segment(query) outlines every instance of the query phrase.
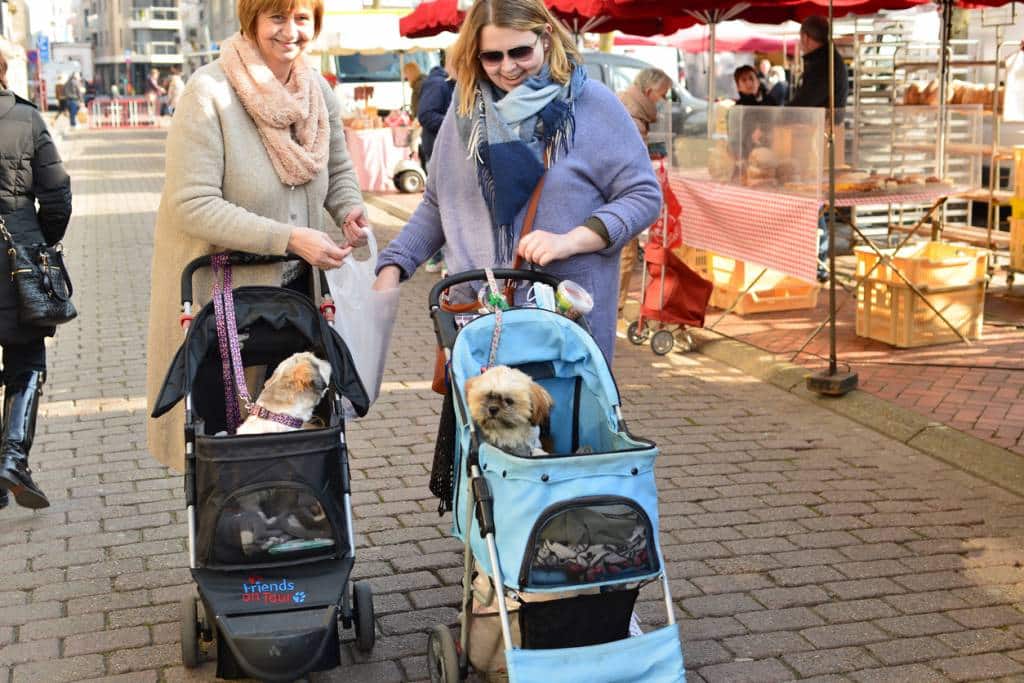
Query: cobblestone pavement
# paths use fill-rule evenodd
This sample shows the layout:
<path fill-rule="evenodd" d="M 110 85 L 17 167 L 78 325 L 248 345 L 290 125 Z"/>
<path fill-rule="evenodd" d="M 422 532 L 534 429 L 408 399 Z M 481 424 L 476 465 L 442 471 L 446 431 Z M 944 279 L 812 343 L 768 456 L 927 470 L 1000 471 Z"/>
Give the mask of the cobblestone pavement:
<path fill-rule="evenodd" d="M 681 622 L 690 681 L 777 681 L 801 678 L 828 681 L 1024 680 L 1024 500 L 700 355 L 658 357 L 622 341 L 615 368 L 631 429 L 660 444 L 661 533 L 677 615 Z M 67 244 L 81 318 L 63 328 L 50 349 L 52 368 L 33 457 L 39 480 L 54 504 L 40 514 L 12 507 L 1 513 L 0 682 L 213 680 L 212 664 L 188 673 L 180 665 L 178 600 L 189 590 L 181 477 L 170 476 L 147 456 L 144 441 L 144 342 L 152 225 L 161 183 L 162 132 L 77 133 L 69 149 L 77 210 Z M 455 624 L 461 553 L 426 489 L 439 402 L 428 390 L 434 343 L 424 304 L 432 276 L 420 273 L 406 286 L 384 391 L 370 418 L 350 427 L 359 553 L 354 576 L 371 580 L 376 593 L 378 643 L 370 657 L 344 651 L 345 667 L 313 677 L 319 681 L 395 681 L 424 679 L 426 631 L 436 623 Z M 665 621 L 656 586 L 643 590 L 638 611 L 648 628 Z M 384 237 L 399 227 L 382 214 L 372 212 Z M 572 682 L 571 672 L 551 679 Z"/>

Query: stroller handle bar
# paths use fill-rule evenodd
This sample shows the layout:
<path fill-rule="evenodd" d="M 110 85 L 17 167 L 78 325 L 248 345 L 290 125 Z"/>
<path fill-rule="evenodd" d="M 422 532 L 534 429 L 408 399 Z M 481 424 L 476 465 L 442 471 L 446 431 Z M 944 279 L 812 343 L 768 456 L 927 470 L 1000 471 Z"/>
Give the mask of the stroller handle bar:
<path fill-rule="evenodd" d="M 488 280 L 485 270 L 479 269 L 464 272 L 444 278 L 435 284 L 429 294 L 429 304 L 438 343 L 443 347 L 450 350 L 453 345 L 459 329 L 455 313 L 444 309 L 441 303 L 441 295 L 450 288 L 463 283 Z M 491 270 L 496 280 L 529 282 L 546 284 L 554 288 L 558 287 L 561 280 L 553 275 L 537 270 L 495 269 Z"/>
<path fill-rule="evenodd" d="M 282 255 L 261 255 L 242 252 L 230 252 L 230 265 L 255 266 L 301 260 L 301 257 L 292 254 Z M 183 307 L 193 301 L 192 279 L 195 272 L 201 268 L 210 267 L 212 262 L 212 255 L 205 255 L 197 258 L 188 263 L 182 271 L 181 280 L 181 298 Z"/>
<path fill-rule="evenodd" d="M 447 290 L 459 284 L 476 281 L 486 281 L 487 277 L 485 270 L 479 269 L 459 273 L 442 279 L 434 285 L 429 294 L 429 305 L 431 310 L 440 308 L 441 295 Z M 541 271 L 533 270 L 505 269 L 493 269 L 492 272 L 497 280 L 509 280 L 535 282 L 549 285 L 556 289 L 562 280 L 552 275 Z"/>

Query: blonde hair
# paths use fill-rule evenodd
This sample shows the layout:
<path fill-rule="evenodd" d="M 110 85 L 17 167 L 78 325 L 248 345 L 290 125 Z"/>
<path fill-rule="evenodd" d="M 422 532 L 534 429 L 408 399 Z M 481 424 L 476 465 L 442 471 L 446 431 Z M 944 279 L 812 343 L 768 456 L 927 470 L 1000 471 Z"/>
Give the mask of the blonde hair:
<path fill-rule="evenodd" d="M 459 86 L 459 98 L 457 104 L 457 114 L 464 116 L 469 115 L 472 109 L 477 83 L 488 79 L 479 60 L 479 39 L 482 29 L 488 25 L 522 31 L 530 31 L 541 37 L 550 26 L 550 45 L 545 47 L 545 58 L 553 81 L 563 84 L 569 82 L 574 64 L 581 63 L 580 55 L 570 34 L 550 12 L 541 0 L 477 0 L 466 15 L 455 43 L 446 55 L 446 63 Z"/>
<path fill-rule="evenodd" d="M 7 76 L 8 64 L 6 59 L 1 52 L 0 55 L 0 88 L 7 89 Z"/>
<path fill-rule="evenodd" d="M 271 12 L 290 13 L 300 6 L 308 7 L 313 11 L 314 19 L 314 38 L 319 35 L 322 26 L 324 11 L 324 0 L 237 0 L 237 13 L 242 35 L 251 39 L 255 37 L 257 20 L 261 14 Z"/>

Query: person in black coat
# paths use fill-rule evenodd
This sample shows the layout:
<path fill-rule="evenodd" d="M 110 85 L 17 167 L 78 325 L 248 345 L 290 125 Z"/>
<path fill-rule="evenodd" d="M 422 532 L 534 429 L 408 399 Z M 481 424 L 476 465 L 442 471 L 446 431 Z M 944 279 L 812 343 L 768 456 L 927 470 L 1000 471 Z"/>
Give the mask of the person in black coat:
<path fill-rule="evenodd" d="M 789 106 L 815 107 L 829 107 L 829 60 L 828 43 L 829 27 L 827 19 L 819 16 L 810 16 L 802 23 L 800 33 L 800 44 L 803 55 L 803 73 L 799 82 L 792 95 Z M 838 128 L 843 120 L 843 112 L 847 101 L 849 84 L 847 67 L 839 53 L 834 51 L 834 122 Z M 828 257 L 829 247 L 827 227 L 823 215 L 819 218 L 818 265 L 817 277 L 822 283 L 828 279 L 828 272 L 825 266 Z"/>
<path fill-rule="evenodd" d="M 416 116 L 422 128 L 420 157 L 425 170 L 433 151 L 434 142 L 451 102 L 454 85 L 454 80 L 450 80 L 449 75 L 442 65 L 432 68 L 422 86 Z"/>
<path fill-rule="evenodd" d="M 6 79 L 7 63 L 0 54 L 0 221 L 16 244 L 56 243 L 64 236 L 71 214 L 71 196 L 70 181 L 46 126 L 35 106 L 7 89 Z M 44 337 L 53 335 L 56 328 L 30 326 L 19 323 L 17 294 L 10 276 L 0 277 L 0 343 L 2 363 L 0 374 L 4 390 L 0 447 L 0 508 L 7 507 L 9 491 L 20 506 L 31 508 L 48 507 L 49 501 L 32 479 L 28 461 L 35 430 L 37 413 L 46 370 Z"/>
<path fill-rule="evenodd" d="M 800 34 L 800 44 L 803 55 L 803 73 L 792 95 L 789 106 L 815 107 L 827 107 L 829 102 L 828 55 L 828 21 L 819 15 L 807 18 L 801 25 Z M 835 50 L 834 55 L 834 87 L 837 122 L 842 121 L 842 111 L 846 104 L 849 86 L 848 70 L 841 56 Z"/>

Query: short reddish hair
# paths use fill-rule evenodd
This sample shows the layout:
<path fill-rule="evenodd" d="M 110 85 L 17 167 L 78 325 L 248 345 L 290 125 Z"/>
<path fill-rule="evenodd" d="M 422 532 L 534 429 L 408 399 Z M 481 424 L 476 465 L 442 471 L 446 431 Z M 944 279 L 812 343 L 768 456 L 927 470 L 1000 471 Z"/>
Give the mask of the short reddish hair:
<path fill-rule="evenodd" d="M 324 13 L 324 0 L 237 0 L 237 13 L 242 35 L 251 38 L 255 36 L 257 20 L 262 13 L 275 12 L 290 13 L 300 6 L 307 6 L 313 11 L 314 19 L 314 37 L 318 36 L 321 31 Z"/>

